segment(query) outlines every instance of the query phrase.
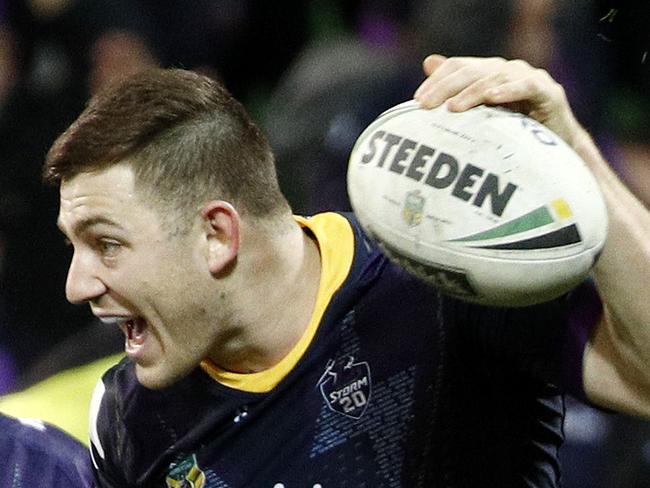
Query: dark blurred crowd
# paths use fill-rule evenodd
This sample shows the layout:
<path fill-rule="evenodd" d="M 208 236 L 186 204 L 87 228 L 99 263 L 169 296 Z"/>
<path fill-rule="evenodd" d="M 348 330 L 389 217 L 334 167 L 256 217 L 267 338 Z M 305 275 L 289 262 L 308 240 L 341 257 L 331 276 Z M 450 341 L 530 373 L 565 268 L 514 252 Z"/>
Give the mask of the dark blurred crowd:
<path fill-rule="evenodd" d="M 123 76 L 151 66 L 178 67 L 199 70 L 222 80 L 264 127 L 276 152 L 280 181 L 297 214 L 349 207 L 345 187 L 347 155 L 360 132 L 379 112 L 410 97 L 422 78 L 420 63 L 424 55 L 434 52 L 450 55 L 496 55 L 521 58 L 546 69 L 563 84 L 580 120 L 594 135 L 617 171 L 642 200 L 650 204 L 650 58 L 646 61 L 650 2 L 613 2 L 590 0 L 347 0 L 280 0 L 273 2 L 243 0 L 0 0 L 0 373 L 0 394 L 23 386 L 68 364 L 60 358 L 86 360 L 105 333 L 93 333 L 95 325 L 86 307 L 74 307 L 65 302 L 64 283 L 70 253 L 56 227 L 57 191 L 40 184 L 40 167 L 51 142 L 81 111 L 90 94 Z M 571 404 L 567 421 L 567 488 L 650 486 L 650 430 L 645 423 Z M 65 353 L 52 356 L 52 351 L 66 343 Z"/>

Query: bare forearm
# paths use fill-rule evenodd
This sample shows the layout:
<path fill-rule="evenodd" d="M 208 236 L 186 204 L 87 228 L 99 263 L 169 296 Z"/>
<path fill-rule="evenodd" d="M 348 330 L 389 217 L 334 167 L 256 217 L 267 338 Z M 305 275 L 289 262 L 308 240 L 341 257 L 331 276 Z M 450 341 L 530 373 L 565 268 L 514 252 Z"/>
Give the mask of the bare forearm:
<path fill-rule="evenodd" d="M 585 388 L 592 399 L 607 406 L 625 410 L 631 413 L 650 415 L 650 300 L 647 296 L 650 273 L 650 213 L 633 195 L 618 178 L 603 158 L 585 131 L 581 130 L 574 142 L 575 149 L 590 167 L 598 180 L 608 205 L 609 223 L 608 238 L 593 274 L 605 305 L 605 315 L 594 336 L 585 357 Z"/>
<path fill-rule="evenodd" d="M 650 346 L 650 300 L 647 296 L 650 274 L 650 213 L 638 199 L 625 187 L 602 157 L 585 132 L 582 136 L 583 140 L 577 145 L 576 149 L 590 167 L 598 179 L 608 206 L 609 226 L 607 240 L 594 272 L 600 291 L 610 311 L 617 317 L 622 319 L 634 329 L 634 336 L 645 341 L 638 346 Z M 646 359 L 650 365 L 650 347 L 646 347 Z"/>

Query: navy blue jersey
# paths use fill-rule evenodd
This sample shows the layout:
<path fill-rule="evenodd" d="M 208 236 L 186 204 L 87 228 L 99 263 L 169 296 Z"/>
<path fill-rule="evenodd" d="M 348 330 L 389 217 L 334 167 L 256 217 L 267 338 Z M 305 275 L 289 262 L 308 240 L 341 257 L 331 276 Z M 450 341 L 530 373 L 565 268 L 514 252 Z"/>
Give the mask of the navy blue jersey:
<path fill-rule="evenodd" d="M 133 366 L 127 359 L 109 371 L 98 385 L 92 448 L 98 486 L 120 488 L 140 486 L 212 488 L 473 487 L 559 487 L 558 449 L 562 441 L 563 400 L 561 392 L 566 336 L 564 300 L 522 309 L 498 309 L 471 305 L 440 295 L 388 260 L 365 236 L 351 217 L 330 213 L 299 221 L 317 240 L 321 253 L 323 274 L 314 315 L 305 335 L 286 358 L 268 371 L 247 375 L 227 372 L 206 361 L 188 377 L 166 390 L 151 391 L 138 384 Z"/>
<path fill-rule="evenodd" d="M 70 436 L 57 428 L 37 420 L 22 420 L 0 415 L 0 485 L 4 488 L 56 488 L 60 487 L 77 488 L 88 488 L 93 486 L 90 459 L 87 448 Z"/>

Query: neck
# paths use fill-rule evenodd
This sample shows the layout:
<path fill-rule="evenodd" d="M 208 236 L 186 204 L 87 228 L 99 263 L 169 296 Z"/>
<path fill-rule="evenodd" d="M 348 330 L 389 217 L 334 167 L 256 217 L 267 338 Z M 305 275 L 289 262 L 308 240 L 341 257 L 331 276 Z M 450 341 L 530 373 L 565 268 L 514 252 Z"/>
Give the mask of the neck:
<path fill-rule="evenodd" d="M 262 371 L 275 365 L 287 355 L 305 333 L 312 316 L 320 284 L 321 262 L 317 243 L 293 221 L 288 232 L 280 235 L 260 237 L 258 232 L 254 235 L 246 233 L 242 236 L 242 248 L 237 266 L 240 278 L 232 310 L 236 311 L 226 333 L 228 338 L 215 347 L 217 353 L 210 356 L 217 366 L 228 371 L 247 373 Z"/>

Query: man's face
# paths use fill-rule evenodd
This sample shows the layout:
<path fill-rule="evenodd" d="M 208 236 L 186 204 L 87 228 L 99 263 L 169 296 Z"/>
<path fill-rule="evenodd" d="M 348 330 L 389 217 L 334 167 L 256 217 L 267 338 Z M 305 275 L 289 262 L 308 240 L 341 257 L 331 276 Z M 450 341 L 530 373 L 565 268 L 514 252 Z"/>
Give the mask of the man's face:
<path fill-rule="evenodd" d="M 100 171 L 80 174 L 61 183 L 59 225 L 75 249 L 67 277 L 66 294 L 71 303 L 88 302 L 94 314 L 106 323 L 119 326 L 125 334 L 125 350 L 135 364 L 138 378 L 143 385 L 152 388 L 163 388 L 191 371 L 207 354 L 214 341 L 214 327 L 218 321 L 210 312 L 213 300 L 214 282 L 205 262 L 205 238 L 198 223 L 187 234 L 170 236 L 161 224 L 160 211 L 143 200 L 134 187 L 134 173 L 128 164 L 119 164 Z"/>

